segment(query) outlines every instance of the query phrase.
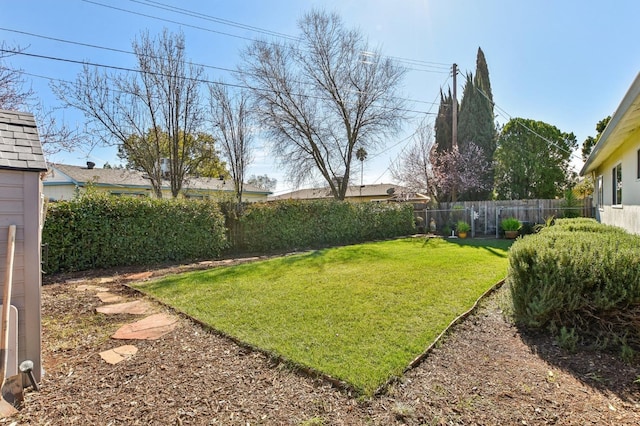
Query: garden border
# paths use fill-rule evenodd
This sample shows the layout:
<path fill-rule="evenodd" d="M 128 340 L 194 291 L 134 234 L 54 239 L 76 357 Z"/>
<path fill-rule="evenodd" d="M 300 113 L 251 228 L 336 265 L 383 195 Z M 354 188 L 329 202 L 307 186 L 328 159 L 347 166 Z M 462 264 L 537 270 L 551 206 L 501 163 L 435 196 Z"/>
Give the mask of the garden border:
<path fill-rule="evenodd" d="M 440 342 L 453 328 L 476 311 L 480 303 L 495 291 L 502 287 L 506 280 L 506 277 L 492 286 L 482 294 L 479 297 L 472 306 L 472 307 L 454 319 L 449 324 L 435 339 L 425 350 L 422 354 L 418 355 L 403 371 L 403 375 L 420 365 Z M 387 382 L 380 386 L 373 394 L 375 396 L 379 396 L 385 393 L 390 386 L 400 380 L 400 377 L 395 376 L 390 378 Z"/>
<path fill-rule="evenodd" d="M 351 384 L 308 366 L 298 363 L 283 356 L 250 344 L 219 330 L 208 324 L 191 316 L 184 312 L 159 300 L 137 288 L 133 288 L 130 284 L 137 281 L 121 283 L 132 291 L 150 299 L 183 318 L 196 323 L 204 329 L 216 335 L 229 340 L 243 349 L 262 354 L 272 361 L 285 365 L 293 372 L 315 379 L 319 379 L 328 383 L 335 388 L 346 392 L 349 396 L 353 393 L 359 396 L 365 395 Z M 408 366 L 403 369 L 403 375 L 420 365 L 447 334 L 451 332 L 452 328 L 460 323 L 476 311 L 480 303 L 503 285 L 506 281 L 506 277 L 493 285 L 478 297 L 471 308 L 461 314 L 451 321 L 447 326 L 424 351 L 410 362 Z M 392 376 L 372 393 L 371 397 L 383 396 L 391 385 L 398 382 L 402 377 Z M 265 260 L 265 258 L 251 258 L 250 262 Z M 164 277 L 159 275 L 153 277 L 150 281 Z M 289 254 L 297 254 L 301 252 L 293 252 Z M 190 271 L 182 271 L 178 273 L 184 273 Z"/>

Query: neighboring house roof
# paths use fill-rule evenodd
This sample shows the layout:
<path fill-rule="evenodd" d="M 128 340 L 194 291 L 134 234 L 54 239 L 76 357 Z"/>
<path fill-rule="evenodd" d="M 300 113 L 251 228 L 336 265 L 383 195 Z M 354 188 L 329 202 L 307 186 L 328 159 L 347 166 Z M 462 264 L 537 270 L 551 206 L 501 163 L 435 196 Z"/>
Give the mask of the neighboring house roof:
<path fill-rule="evenodd" d="M 38 134 L 36 123 L 33 114 L 29 113 L 3 110 L 0 110 L 0 168 L 7 169 L 14 169 L 28 171 L 47 171 L 47 166 Z"/>
<path fill-rule="evenodd" d="M 150 181 L 146 178 L 142 172 L 126 169 L 112 169 L 94 168 L 61 164 L 51 164 L 52 174 L 44 179 L 43 185 L 48 186 L 66 184 L 71 184 L 82 186 L 91 183 L 97 186 L 106 186 L 136 189 L 151 189 Z M 188 177 L 183 184 L 183 191 L 195 190 L 204 191 L 234 192 L 234 186 L 232 181 L 209 178 Z M 244 184 L 243 193 L 271 194 L 271 192 L 263 190 L 252 185 Z M 170 186 L 168 181 L 164 181 L 162 188 L 169 190 Z M 56 171 L 61 173 L 66 176 L 57 176 Z"/>
<path fill-rule="evenodd" d="M 353 185 L 348 187 L 345 196 L 346 199 L 351 198 L 374 198 L 387 199 L 400 193 L 406 193 L 407 189 L 401 186 L 393 184 L 374 184 L 372 185 Z M 329 187 L 323 188 L 314 188 L 298 190 L 272 197 L 269 200 L 298 199 L 319 199 L 334 198 Z"/>
<path fill-rule="evenodd" d="M 222 180 L 220 179 L 199 177 L 199 178 L 190 177 L 184 182 L 183 186 L 185 190 L 216 190 L 233 192 L 235 190 L 233 181 L 229 179 Z M 243 183 L 243 193 L 252 193 L 268 195 L 272 193 L 272 192 L 258 188 L 254 185 Z"/>
<path fill-rule="evenodd" d="M 640 72 L 630 87 L 592 151 L 580 173 L 583 176 L 598 168 L 615 150 L 627 141 L 629 137 L 637 131 L 640 127 Z"/>
<path fill-rule="evenodd" d="M 82 186 L 90 183 L 100 186 L 104 185 L 111 186 L 118 186 L 132 188 L 147 188 L 151 185 L 148 180 L 143 178 L 143 174 L 137 171 L 122 169 L 109 169 L 93 168 L 61 164 L 51 164 L 52 171 L 52 175 L 47 177 L 44 182 L 45 185 L 53 185 L 71 181 L 73 184 Z M 64 179 L 64 176 L 57 176 L 55 172 L 62 172 L 69 180 Z"/>

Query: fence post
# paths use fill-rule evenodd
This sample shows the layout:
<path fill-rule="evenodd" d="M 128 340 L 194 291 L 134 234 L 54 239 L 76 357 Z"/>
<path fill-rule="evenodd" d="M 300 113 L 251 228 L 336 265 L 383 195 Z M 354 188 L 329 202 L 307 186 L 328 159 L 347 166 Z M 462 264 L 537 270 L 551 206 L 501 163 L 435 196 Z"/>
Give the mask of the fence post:
<path fill-rule="evenodd" d="M 474 218 L 475 214 L 474 215 L 475 209 L 474 211 L 474 206 L 472 203 L 471 208 L 470 218 L 471 226 L 471 237 L 474 238 L 475 236 L 475 222 Z"/>
<path fill-rule="evenodd" d="M 496 231 L 496 239 L 500 238 L 499 237 L 498 223 L 499 215 L 499 209 L 497 205 L 496 207 L 495 219 Z"/>

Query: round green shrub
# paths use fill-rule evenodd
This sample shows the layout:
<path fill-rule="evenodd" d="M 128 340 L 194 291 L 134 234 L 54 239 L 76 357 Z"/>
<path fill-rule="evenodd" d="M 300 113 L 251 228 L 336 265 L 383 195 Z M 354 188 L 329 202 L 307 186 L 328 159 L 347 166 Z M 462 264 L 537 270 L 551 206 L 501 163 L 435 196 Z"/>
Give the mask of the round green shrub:
<path fill-rule="evenodd" d="M 622 321 L 629 309 L 640 304 L 640 237 L 626 233 L 618 228 L 602 225 L 594 221 L 574 220 L 558 220 L 555 226 L 545 228 L 539 233 L 516 241 L 509 251 L 509 267 L 507 281 L 511 292 L 514 314 L 517 321 L 528 326 L 550 328 L 555 330 L 576 328 L 578 334 L 591 336 L 600 341 L 619 342 L 621 336 L 627 336 L 628 340 L 640 343 L 640 331 L 633 321 Z"/>

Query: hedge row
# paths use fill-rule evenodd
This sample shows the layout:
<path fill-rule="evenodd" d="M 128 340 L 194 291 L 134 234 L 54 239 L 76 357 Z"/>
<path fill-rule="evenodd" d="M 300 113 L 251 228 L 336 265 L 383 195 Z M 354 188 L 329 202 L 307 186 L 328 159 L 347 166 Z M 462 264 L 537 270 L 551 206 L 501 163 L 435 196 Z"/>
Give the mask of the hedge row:
<path fill-rule="evenodd" d="M 225 250 L 235 251 L 270 252 L 351 243 L 414 233 L 413 211 L 410 205 L 399 205 L 326 201 L 307 202 L 303 201 L 289 201 L 249 204 L 240 220 L 240 238 L 233 238 L 243 242 L 232 248 L 229 242 L 227 225 L 232 226 L 236 220 L 234 208 L 209 201 L 152 199 L 147 198 L 116 197 L 99 194 L 89 194 L 72 201 L 58 202 L 49 205 L 43 233 L 43 242 L 48 246 L 44 269 L 46 273 L 64 272 L 129 265 L 142 265 L 216 258 Z M 221 212 L 222 206 L 227 219 Z"/>
<path fill-rule="evenodd" d="M 562 329 L 576 331 L 580 336 L 595 338 L 597 343 L 603 346 L 632 343 L 640 344 L 640 328 L 630 318 L 640 306 L 640 237 L 630 234 L 619 228 L 600 224 L 590 219 L 559 219 L 554 226 L 544 228 L 540 233 L 522 238 L 514 243 L 509 254 L 510 263 L 507 281 L 510 286 L 516 320 L 529 326 L 550 328 L 557 331 Z"/>
<path fill-rule="evenodd" d="M 131 265 L 139 265 L 217 257 L 227 247 L 226 230 L 223 217 L 217 205 L 207 201 L 154 199 L 148 198 L 117 197 L 99 194 L 89 194 L 72 201 L 57 202 L 49 205 L 42 238 L 47 247 L 44 265 L 45 272 L 52 273 Z"/>
<path fill-rule="evenodd" d="M 249 205 L 241 219 L 245 239 L 244 244 L 249 251 L 267 252 L 352 243 L 411 234 L 415 232 L 412 206 L 407 204 L 354 203 L 335 201 L 303 201 L 288 200 L 274 203 L 257 203 Z"/>

